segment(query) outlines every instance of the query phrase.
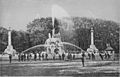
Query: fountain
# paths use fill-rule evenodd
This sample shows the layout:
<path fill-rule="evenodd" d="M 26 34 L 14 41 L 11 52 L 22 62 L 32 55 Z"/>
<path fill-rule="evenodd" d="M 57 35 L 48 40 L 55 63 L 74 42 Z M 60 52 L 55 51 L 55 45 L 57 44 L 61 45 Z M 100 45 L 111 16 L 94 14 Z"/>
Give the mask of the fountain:
<path fill-rule="evenodd" d="M 63 55 L 61 54 L 66 53 L 64 47 L 64 45 L 70 45 L 75 47 L 81 51 L 85 51 L 83 50 L 79 47 L 71 43 L 67 42 L 62 42 L 60 38 L 60 36 L 58 37 L 55 36 L 57 35 L 61 35 L 59 34 L 61 33 L 55 34 L 54 33 L 52 37 L 50 33 L 48 34 L 49 38 L 45 41 L 45 44 L 37 45 L 32 47 L 28 49 L 23 51 L 23 53 L 24 53 L 30 50 L 31 49 L 39 47 L 43 47 L 47 49 L 44 51 L 48 54 L 52 55 L 53 56 L 56 54 Z"/>
<path fill-rule="evenodd" d="M 60 32 L 57 33 L 59 34 L 55 34 L 54 21 L 55 20 L 54 11 L 55 9 L 52 8 L 52 25 L 53 27 L 52 34 L 48 33 L 48 37 L 49 37 L 45 42 L 45 44 L 37 45 L 32 47 L 28 49 L 23 51 L 22 53 L 24 53 L 30 50 L 31 49 L 38 47 L 44 47 L 46 49 L 45 52 L 46 53 L 49 55 L 55 56 L 55 54 L 63 55 L 62 54 L 64 53 L 65 55 L 66 52 L 64 48 L 64 45 L 68 45 L 73 46 L 80 50 L 80 52 L 83 51 L 85 50 L 83 50 L 79 47 L 73 44 L 67 42 L 63 42 L 61 41 Z"/>

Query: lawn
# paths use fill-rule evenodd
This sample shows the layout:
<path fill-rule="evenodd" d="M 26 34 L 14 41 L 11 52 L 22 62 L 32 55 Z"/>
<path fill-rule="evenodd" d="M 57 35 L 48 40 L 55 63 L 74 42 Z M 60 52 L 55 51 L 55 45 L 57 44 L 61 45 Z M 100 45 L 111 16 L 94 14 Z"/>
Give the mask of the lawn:
<path fill-rule="evenodd" d="M 1 62 L 1 64 L 0 69 L 1 67 L 0 74 L 2 76 L 74 76 L 91 77 L 97 77 L 95 76 L 100 77 L 119 77 L 119 62 L 117 61 L 86 61 L 85 63 L 85 67 L 82 67 L 82 64 L 80 60 L 73 61 L 69 62 L 71 61 L 61 61 L 58 60 L 54 61 L 37 61 L 25 62 L 21 62 L 13 61 L 13 63 L 11 63 L 11 64 L 5 61 L 6 62 Z"/>

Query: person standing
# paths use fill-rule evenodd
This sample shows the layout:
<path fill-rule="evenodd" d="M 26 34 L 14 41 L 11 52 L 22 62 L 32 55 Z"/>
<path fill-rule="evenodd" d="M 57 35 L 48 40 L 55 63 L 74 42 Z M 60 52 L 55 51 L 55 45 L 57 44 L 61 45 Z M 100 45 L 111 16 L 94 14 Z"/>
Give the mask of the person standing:
<path fill-rule="evenodd" d="M 99 55 L 103 61 L 103 57 L 101 53 L 99 53 Z"/>
<path fill-rule="evenodd" d="M 109 54 L 110 50 L 107 54 L 108 58 L 109 61 L 110 58 L 110 52 Z"/>
<path fill-rule="evenodd" d="M 75 54 L 73 54 L 73 60 L 75 60 Z"/>
<path fill-rule="evenodd" d="M 61 55 L 59 53 L 59 60 L 61 60 Z"/>
<path fill-rule="evenodd" d="M 42 54 L 42 60 L 44 60 L 44 54 Z"/>
<path fill-rule="evenodd" d="M 89 54 L 88 52 L 89 61 L 91 57 L 91 56 L 90 52 Z"/>
<path fill-rule="evenodd" d="M 21 61 L 25 60 L 24 59 L 24 55 L 22 53 L 21 57 Z"/>
<path fill-rule="evenodd" d="M 71 53 L 69 54 L 70 60 L 72 60 L 72 54 Z"/>
<path fill-rule="evenodd" d="M 9 61 L 11 64 L 12 60 L 12 56 L 13 55 L 9 54 Z"/>
<path fill-rule="evenodd" d="M 70 60 L 70 53 L 68 53 L 67 58 L 67 60 Z"/>
<path fill-rule="evenodd" d="M 107 59 L 107 52 L 105 50 L 105 59 Z"/>
<path fill-rule="evenodd" d="M 28 52 L 27 57 L 27 61 L 31 60 L 30 59 L 30 56 Z"/>
<path fill-rule="evenodd" d="M 24 59 L 23 57 L 24 61 L 26 61 L 26 54 L 24 53 L 23 55 Z"/>
<path fill-rule="evenodd" d="M 82 55 L 82 59 L 81 57 L 83 68 L 84 66 L 84 61 L 85 53 L 83 51 Z"/>
<path fill-rule="evenodd" d="M 55 60 L 55 54 L 53 57 L 53 60 Z"/>
<path fill-rule="evenodd" d="M 29 56 L 30 58 L 30 62 L 32 59 L 32 54 L 30 52 Z"/>
<path fill-rule="evenodd" d="M 39 52 L 39 60 L 41 60 L 41 54 Z"/>
<path fill-rule="evenodd" d="M 92 60 L 95 60 L 95 55 L 96 54 L 92 53 Z"/>
<path fill-rule="evenodd" d="M 37 57 L 36 52 L 34 55 L 34 59 L 36 62 Z"/>
<path fill-rule="evenodd" d="M 18 60 L 20 63 L 21 57 L 20 52 L 18 55 Z"/>
<path fill-rule="evenodd" d="M 48 60 L 48 54 L 46 52 L 46 60 Z"/>
<path fill-rule="evenodd" d="M 63 61 L 64 60 L 65 54 L 63 52 L 62 57 Z"/>

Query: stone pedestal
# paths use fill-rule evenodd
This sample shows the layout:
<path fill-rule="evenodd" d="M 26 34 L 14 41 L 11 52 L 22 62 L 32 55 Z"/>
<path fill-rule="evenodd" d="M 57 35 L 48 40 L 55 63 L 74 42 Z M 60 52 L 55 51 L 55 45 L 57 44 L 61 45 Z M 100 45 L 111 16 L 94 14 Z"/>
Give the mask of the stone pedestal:
<path fill-rule="evenodd" d="M 8 45 L 4 52 L 4 54 L 15 54 L 16 53 L 15 48 L 14 50 L 12 45 Z"/>
<path fill-rule="evenodd" d="M 90 48 L 94 50 L 93 51 L 97 52 L 98 50 L 95 45 L 90 45 Z"/>

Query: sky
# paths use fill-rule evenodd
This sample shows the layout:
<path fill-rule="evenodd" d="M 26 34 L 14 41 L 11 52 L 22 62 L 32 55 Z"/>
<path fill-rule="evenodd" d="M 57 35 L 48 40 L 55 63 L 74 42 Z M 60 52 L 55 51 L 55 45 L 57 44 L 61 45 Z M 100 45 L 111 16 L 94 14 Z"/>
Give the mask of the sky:
<path fill-rule="evenodd" d="M 18 30 L 24 30 L 24 32 L 27 28 L 26 27 L 28 23 L 32 21 L 37 17 L 45 17 L 53 15 L 51 14 L 51 9 L 54 4 L 59 6 L 65 10 L 69 16 L 73 16 L 84 17 L 98 18 L 108 20 L 117 21 L 115 22 L 120 22 L 120 13 L 119 6 L 120 1 L 118 0 L 0 0 L 0 26 L 2 26 L 6 28 L 10 27 L 9 26 L 13 29 Z M 57 11 L 60 11 L 58 8 Z"/>

